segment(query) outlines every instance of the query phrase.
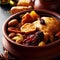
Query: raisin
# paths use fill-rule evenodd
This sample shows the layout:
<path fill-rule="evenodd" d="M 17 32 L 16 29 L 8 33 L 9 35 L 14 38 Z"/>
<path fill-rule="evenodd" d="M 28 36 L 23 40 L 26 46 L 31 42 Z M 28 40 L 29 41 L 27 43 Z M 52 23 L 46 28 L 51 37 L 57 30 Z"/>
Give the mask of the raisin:
<path fill-rule="evenodd" d="M 41 18 L 40 23 L 43 25 L 45 25 L 45 21 L 42 19 Z"/>
<path fill-rule="evenodd" d="M 29 34 L 25 40 L 24 38 L 23 44 L 26 45 L 30 45 L 34 46 L 36 41 L 36 36 L 35 38 L 34 34 L 30 35 Z"/>

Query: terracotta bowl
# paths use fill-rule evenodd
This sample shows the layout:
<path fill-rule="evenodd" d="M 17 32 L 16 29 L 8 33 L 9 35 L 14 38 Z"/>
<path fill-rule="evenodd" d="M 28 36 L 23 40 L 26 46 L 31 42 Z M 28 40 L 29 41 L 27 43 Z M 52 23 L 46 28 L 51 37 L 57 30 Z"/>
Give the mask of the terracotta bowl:
<path fill-rule="evenodd" d="M 26 46 L 19 44 L 16 43 L 9 38 L 7 34 L 8 33 L 7 30 L 7 25 L 8 21 L 14 18 L 17 18 L 18 20 L 18 16 L 24 13 L 29 12 L 32 10 L 27 10 L 25 11 L 19 12 L 11 16 L 5 21 L 3 25 L 3 29 L 1 30 L 3 30 L 3 34 L 4 36 L 2 40 L 3 47 L 9 51 L 9 52 L 20 60 L 20 59 L 23 60 L 49 60 L 50 58 L 50 60 L 58 56 L 60 56 L 60 39 L 51 43 L 46 45 L 42 47 L 34 46 Z M 46 10 L 35 10 L 39 15 L 44 16 L 49 16 L 54 17 L 58 19 L 60 19 L 59 13 L 58 15 L 57 13 Z"/>

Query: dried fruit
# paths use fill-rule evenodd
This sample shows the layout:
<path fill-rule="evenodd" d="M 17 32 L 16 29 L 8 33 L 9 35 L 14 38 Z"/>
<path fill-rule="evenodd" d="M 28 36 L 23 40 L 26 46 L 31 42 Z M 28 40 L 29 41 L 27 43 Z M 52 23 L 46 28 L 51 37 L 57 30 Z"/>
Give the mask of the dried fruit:
<path fill-rule="evenodd" d="M 23 44 L 26 45 L 30 45 L 35 46 L 36 44 L 36 38 L 34 34 L 30 35 L 29 34 L 25 40 L 24 38 Z"/>
<path fill-rule="evenodd" d="M 17 19 L 13 19 L 8 22 L 8 26 L 16 26 L 18 24 L 18 20 Z"/>
<path fill-rule="evenodd" d="M 29 23 L 35 21 L 33 19 L 28 12 L 22 17 L 21 23 L 22 25 L 26 23 Z"/>
<path fill-rule="evenodd" d="M 44 41 L 42 41 L 37 45 L 40 46 L 45 46 L 46 45 Z"/>
<path fill-rule="evenodd" d="M 11 33 L 7 36 L 10 38 L 14 37 L 15 35 L 15 33 Z"/>
<path fill-rule="evenodd" d="M 45 22 L 42 18 L 40 21 L 40 24 L 45 25 Z"/>
<path fill-rule="evenodd" d="M 44 36 L 42 32 L 39 31 L 34 34 L 27 36 L 27 37 L 23 42 L 23 44 L 28 45 L 37 46 L 39 42 L 43 40 Z"/>
<path fill-rule="evenodd" d="M 17 44 L 18 43 L 21 43 L 23 40 L 23 35 L 18 33 L 19 34 L 15 34 L 17 35 L 13 37 L 12 40 L 15 40 Z"/>
<path fill-rule="evenodd" d="M 31 33 L 35 31 L 36 31 L 36 26 L 35 28 L 34 24 L 30 23 L 26 23 L 20 28 L 21 32 L 27 33 L 25 34 Z"/>
<path fill-rule="evenodd" d="M 38 30 L 35 34 L 35 35 L 37 39 L 37 41 L 40 40 L 40 41 L 44 39 L 44 35 L 43 32 L 39 31 Z"/>
<path fill-rule="evenodd" d="M 19 31 L 18 28 L 14 27 L 13 27 L 8 27 L 8 31 L 14 33 L 21 33 L 20 29 Z"/>
<path fill-rule="evenodd" d="M 31 11 L 30 13 L 31 17 L 35 20 L 33 21 L 38 20 L 36 19 L 40 17 L 35 11 Z"/>

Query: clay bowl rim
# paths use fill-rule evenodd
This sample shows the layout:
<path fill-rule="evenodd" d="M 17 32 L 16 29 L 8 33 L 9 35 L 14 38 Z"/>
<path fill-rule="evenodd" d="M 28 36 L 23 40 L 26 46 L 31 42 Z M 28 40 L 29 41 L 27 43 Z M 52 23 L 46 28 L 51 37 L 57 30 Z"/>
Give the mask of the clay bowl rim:
<path fill-rule="evenodd" d="M 25 47 L 29 48 L 27 47 L 32 48 L 46 48 L 56 46 L 60 41 L 60 39 L 51 43 L 48 44 L 44 46 L 28 46 L 20 44 L 17 43 L 13 41 L 8 37 L 6 32 L 6 28 L 5 28 L 8 21 L 13 17 L 18 15 L 19 14 L 29 11 L 33 10 L 31 9 L 32 10 L 27 10 L 16 13 L 7 18 L 3 24 L 2 29 L 3 35 L 5 39 L 11 43 L 15 44 L 15 45 L 23 47 Z M 60 19 L 60 15 L 58 13 L 51 11 L 43 9 L 37 9 L 39 10 L 33 9 L 36 11 L 40 11 L 45 12 L 52 15 L 53 16 L 59 17 L 57 18 Z"/>

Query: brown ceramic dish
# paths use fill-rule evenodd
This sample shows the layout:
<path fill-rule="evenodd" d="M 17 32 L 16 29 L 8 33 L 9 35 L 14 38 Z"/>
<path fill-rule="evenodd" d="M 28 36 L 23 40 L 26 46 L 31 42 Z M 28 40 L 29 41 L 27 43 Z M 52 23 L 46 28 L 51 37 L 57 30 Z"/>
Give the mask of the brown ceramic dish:
<path fill-rule="evenodd" d="M 24 11 L 17 13 L 11 16 L 4 22 L 3 27 L 3 33 L 4 37 L 2 41 L 3 45 L 4 48 L 8 50 L 11 54 L 18 58 L 20 59 L 18 60 L 22 59 L 20 60 L 49 60 L 50 58 L 50 60 L 58 56 L 60 56 L 60 39 L 56 41 L 46 45 L 42 47 L 34 46 L 26 46 L 19 44 L 16 43 L 9 38 L 8 39 L 7 32 L 7 25 L 8 21 L 12 19 L 13 18 L 18 18 L 18 16 L 22 14 L 27 12 L 28 11 Z M 54 17 L 58 19 L 60 19 L 60 16 L 56 13 L 50 11 L 44 10 L 35 10 L 36 12 L 42 16 L 50 16 Z M 29 13 L 31 10 L 28 10 Z"/>

